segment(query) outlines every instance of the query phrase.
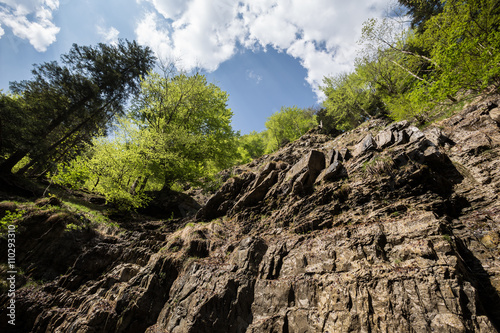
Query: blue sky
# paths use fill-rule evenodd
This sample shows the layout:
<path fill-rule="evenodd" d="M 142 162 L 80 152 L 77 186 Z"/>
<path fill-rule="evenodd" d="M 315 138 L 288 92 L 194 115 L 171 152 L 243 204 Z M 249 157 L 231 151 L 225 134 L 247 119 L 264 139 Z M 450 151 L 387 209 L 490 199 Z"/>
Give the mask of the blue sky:
<path fill-rule="evenodd" d="M 357 50 L 362 25 L 368 18 L 384 16 L 393 0 L 165 0 L 0 0 L 0 89 L 8 91 L 9 82 L 30 79 L 32 64 L 55 60 L 68 51 L 74 42 L 80 45 L 94 45 L 100 42 L 113 43 L 119 38 L 134 40 L 153 49 L 158 57 L 166 61 L 174 61 L 183 69 L 201 68 L 208 78 L 229 93 L 229 106 L 233 112 L 233 128 L 244 134 L 265 129 L 266 118 L 284 106 L 307 107 L 317 105 L 324 98 L 318 88 L 324 76 L 351 70 Z"/>

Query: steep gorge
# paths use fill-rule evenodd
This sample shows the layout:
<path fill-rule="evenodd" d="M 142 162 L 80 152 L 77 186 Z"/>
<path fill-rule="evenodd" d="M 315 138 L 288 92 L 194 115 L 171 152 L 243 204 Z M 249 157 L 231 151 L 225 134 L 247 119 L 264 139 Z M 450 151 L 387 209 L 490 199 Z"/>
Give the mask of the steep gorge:
<path fill-rule="evenodd" d="M 354 130 L 333 138 L 312 131 L 274 153 L 233 169 L 220 189 L 206 200 L 198 199 L 202 208 L 195 212 L 196 205 L 181 204 L 180 211 L 194 211 L 185 219 L 150 221 L 120 229 L 92 228 L 68 230 L 67 225 L 82 223 L 70 214 L 37 210 L 20 222 L 16 245 L 18 265 L 44 284 L 20 287 L 16 297 L 17 330 L 23 332 L 369 332 L 499 332 L 500 325 L 500 98 L 490 96 L 472 102 L 451 117 L 422 130 L 405 121 L 391 124 L 381 120 L 373 120 Z M 6 317 L 7 295 L 0 297 L 1 318 Z M 0 214 L 4 213 L 11 203 L 2 203 Z M 1 319 L 0 328 L 11 328 Z M 0 242 L 3 252 L 6 246 L 3 238 Z"/>

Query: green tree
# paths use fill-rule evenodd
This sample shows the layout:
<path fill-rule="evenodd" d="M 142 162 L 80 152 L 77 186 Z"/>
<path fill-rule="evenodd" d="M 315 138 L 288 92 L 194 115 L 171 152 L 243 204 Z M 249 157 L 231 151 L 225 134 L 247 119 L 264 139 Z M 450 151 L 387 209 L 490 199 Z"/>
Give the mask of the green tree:
<path fill-rule="evenodd" d="M 422 123 L 430 121 L 438 110 L 437 105 L 455 103 L 463 92 L 476 93 L 493 86 L 497 91 L 500 84 L 500 36 L 499 32 L 500 20 L 498 0 L 469 0 L 440 2 L 440 7 L 427 16 L 420 29 L 403 29 L 396 27 L 387 19 L 380 22 L 373 19 L 368 21 L 363 28 L 364 53 L 369 55 L 364 68 L 379 68 L 382 81 L 376 79 L 376 87 L 394 120 L 415 118 Z M 384 81 L 390 84 L 380 84 Z"/>
<path fill-rule="evenodd" d="M 500 85 L 500 4 L 498 0 L 478 0 L 458 1 L 454 0 L 444 2 L 443 12 L 432 17 L 426 24 L 426 30 L 415 41 L 419 46 L 428 48 L 433 61 L 432 71 L 428 76 L 431 84 L 427 86 L 421 85 L 417 91 L 415 98 L 420 98 L 425 94 L 430 94 L 435 100 L 454 99 L 459 92 L 467 90 L 475 92 L 479 92 L 492 85 L 497 89 Z"/>
<path fill-rule="evenodd" d="M 416 29 L 421 33 L 424 29 L 425 23 L 433 16 L 439 14 L 443 9 L 443 1 L 439 0 L 398 0 L 399 3 L 407 8 L 407 15 L 411 15 L 411 25 L 412 29 Z"/>
<path fill-rule="evenodd" d="M 232 112 L 226 106 L 228 95 L 215 85 L 207 82 L 205 76 L 199 74 L 189 75 L 182 73 L 171 72 L 163 76 L 154 72 L 142 81 L 140 95 L 135 101 L 128 118 L 121 118 L 113 137 L 105 137 L 95 140 L 88 148 L 85 155 L 81 155 L 73 162 L 60 166 L 57 173 L 52 177 L 58 182 L 73 186 L 82 186 L 105 195 L 108 200 L 122 206 L 137 207 L 144 205 L 148 201 L 147 191 L 156 191 L 171 187 L 177 183 L 197 183 L 223 169 L 232 165 L 237 157 L 237 136 L 230 127 Z"/>
<path fill-rule="evenodd" d="M 239 137 L 238 142 L 238 152 L 239 158 L 237 162 L 238 164 L 242 164 L 247 163 L 254 159 L 264 155 L 267 145 L 267 135 L 266 131 L 260 132 L 253 131 L 250 133 Z"/>
<path fill-rule="evenodd" d="M 115 115 L 122 113 L 124 106 L 130 95 L 138 92 L 141 77 L 145 76 L 152 67 L 155 59 L 150 49 L 139 46 L 136 42 L 121 41 L 118 45 L 99 44 L 95 47 L 74 45 L 68 54 L 61 56 L 62 65 L 54 61 L 34 66 L 32 80 L 11 83 L 11 91 L 22 100 L 23 113 L 29 118 L 35 120 L 25 127 L 10 128 L 6 133 L 2 130 L 2 135 L 6 134 L 14 138 L 26 134 L 30 140 L 12 150 L 2 152 L 4 159 L 0 163 L 0 172 L 9 172 L 24 156 L 29 156 L 31 162 L 20 172 L 24 172 L 29 168 L 39 171 L 43 170 L 49 161 L 57 161 L 65 158 L 70 150 L 85 141 L 89 142 L 99 130 L 106 129 Z M 2 126 L 9 119 L 8 110 L 2 107 L 0 115 Z M 4 136 L 4 140 L 13 140 Z"/>
<path fill-rule="evenodd" d="M 268 136 L 268 145 L 266 149 L 267 153 L 274 151 L 285 144 L 299 138 L 310 129 L 317 125 L 316 117 L 314 110 L 308 109 L 302 109 L 294 106 L 292 107 L 283 107 L 277 112 L 270 116 L 267 120 L 265 124 L 267 130 L 266 132 Z"/>
<path fill-rule="evenodd" d="M 152 144 L 150 149 L 158 152 L 159 156 L 157 161 L 158 169 L 163 170 L 164 187 L 168 187 L 178 181 L 192 181 L 232 165 L 236 157 L 236 134 L 232 129 L 231 124 L 232 112 L 227 106 L 228 94 L 212 83 L 208 83 L 205 76 L 200 74 L 188 75 L 184 73 L 164 72 L 164 76 L 153 74 L 142 82 L 142 92 L 134 107 L 134 114 L 138 122 L 138 126 L 149 132 Z"/>
<path fill-rule="evenodd" d="M 122 117 L 117 120 L 114 136 L 102 136 L 93 140 L 91 144 L 86 145 L 85 150 L 71 161 L 59 164 L 57 170 L 51 177 L 57 183 L 76 189 L 85 188 L 90 191 L 99 193 L 105 196 L 108 202 L 112 202 L 122 208 L 138 208 L 147 203 L 149 198 L 144 192 L 148 190 L 160 190 L 162 185 L 157 182 L 153 176 L 158 170 L 154 170 L 154 161 L 156 157 L 148 148 L 149 133 L 142 131 L 132 119 Z"/>
<path fill-rule="evenodd" d="M 373 117 L 381 116 L 386 113 L 385 107 L 376 88 L 374 81 L 370 80 L 367 76 L 363 76 L 362 66 L 358 66 L 357 70 L 349 74 L 343 73 L 333 76 L 325 77 L 323 81 L 324 85 L 319 88 L 327 97 L 323 104 L 323 106 L 326 111 L 326 116 L 330 118 L 324 125 L 328 126 L 327 131 L 338 130 L 343 131 L 351 129 L 357 126 L 364 121 Z"/>

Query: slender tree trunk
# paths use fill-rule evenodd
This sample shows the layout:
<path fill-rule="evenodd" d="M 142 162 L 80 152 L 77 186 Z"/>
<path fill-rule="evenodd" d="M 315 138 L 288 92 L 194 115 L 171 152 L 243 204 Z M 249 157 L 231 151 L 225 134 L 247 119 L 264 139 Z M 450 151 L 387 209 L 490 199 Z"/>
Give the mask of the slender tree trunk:
<path fill-rule="evenodd" d="M 73 135 L 83 128 L 87 124 L 97 115 L 107 107 L 112 102 L 107 102 L 104 106 L 100 108 L 89 117 L 87 118 L 74 128 L 67 133 L 61 138 L 51 145 L 47 150 L 47 154 L 48 154 Z M 17 174 L 24 174 L 28 169 L 39 161 L 33 159 L 32 161 L 18 171 Z M 115 112 L 107 119 L 109 120 L 115 113 Z M 76 144 L 76 142 L 71 145 L 70 148 Z M 65 152 L 69 150 L 68 148 Z"/>
<path fill-rule="evenodd" d="M 100 177 L 97 177 L 97 180 L 92 189 L 91 191 L 92 193 L 97 186 L 100 180 Z"/>
<path fill-rule="evenodd" d="M 145 188 L 147 184 L 149 177 L 149 175 L 146 175 L 143 179 L 142 183 L 140 187 L 140 192 L 144 191 Z"/>
<path fill-rule="evenodd" d="M 72 114 L 82 107 L 83 107 L 85 103 L 91 99 L 89 96 L 75 105 L 71 110 L 60 115 L 55 119 L 51 121 L 45 130 L 42 134 L 38 139 L 38 142 L 43 142 L 51 132 L 61 124 L 65 120 Z M 12 168 L 23 158 L 40 146 L 35 144 L 31 149 L 25 149 L 19 150 L 13 154 L 6 160 L 0 165 L 0 173 L 11 173 Z"/>
<path fill-rule="evenodd" d="M 135 191 L 138 184 L 141 178 L 142 177 L 137 177 L 134 181 L 129 191 L 129 192 L 131 195 L 135 195 L 136 193 L 136 191 Z"/>
<path fill-rule="evenodd" d="M 419 80 L 419 81 L 426 82 L 426 83 L 428 82 L 424 79 L 415 74 L 411 71 L 397 62 L 393 60 L 389 60 L 397 66 L 404 70 L 405 71 L 413 77 Z"/>

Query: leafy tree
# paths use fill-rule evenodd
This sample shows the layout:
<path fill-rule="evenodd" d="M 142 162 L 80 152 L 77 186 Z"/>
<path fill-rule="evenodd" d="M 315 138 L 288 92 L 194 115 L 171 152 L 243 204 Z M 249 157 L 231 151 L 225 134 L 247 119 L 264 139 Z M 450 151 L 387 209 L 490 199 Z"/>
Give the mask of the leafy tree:
<path fill-rule="evenodd" d="M 233 164 L 237 156 L 236 134 L 231 127 L 232 112 L 227 108 L 227 94 L 213 84 L 207 82 L 205 76 L 199 74 L 191 75 L 173 72 L 163 76 L 153 73 L 143 80 L 141 94 L 136 100 L 128 117 L 120 119 L 114 136 L 97 139 L 89 146 L 85 155 L 81 155 L 73 162 L 59 167 L 59 172 L 52 177 L 58 182 L 73 186 L 82 186 L 105 195 L 108 200 L 123 206 L 141 207 L 148 201 L 147 191 L 159 190 L 171 187 L 175 184 L 189 182 L 196 183 Z"/>
<path fill-rule="evenodd" d="M 328 98 L 322 103 L 326 111 L 326 115 L 331 119 L 326 123 L 328 131 L 337 130 L 343 131 L 351 129 L 357 126 L 362 122 L 373 117 L 384 115 L 386 111 L 383 103 L 374 86 L 374 82 L 369 80 L 366 76 L 362 76 L 361 67 L 358 66 L 358 70 L 349 74 L 342 73 L 335 76 L 325 77 L 323 81 L 325 85 L 320 88 Z"/>
<path fill-rule="evenodd" d="M 254 159 L 264 155 L 267 145 L 267 135 L 266 131 L 260 132 L 253 131 L 246 135 L 239 137 L 238 142 L 238 152 L 239 158 L 237 162 L 238 164 L 242 164 L 247 163 Z"/>
<path fill-rule="evenodd" d="M 157 163 L 159 169 L 163 170 L 164 187 L 168 187 L 177 181 L 194 181 L 215 171 L 232 165 L 236 156 L 236 134 L 232 129 L 231 124 L 232 112 L 227 107 L 228 94 L 214 84 L 208 83 L 205 76 L 197 73 L 193 75 L 166 72 L 163 77 L 154 73 L 142 83 L 142 93 L 135 104 L 134 113 L 140 127 L 149 132 L 151 137 L 151 150 L 155 150 L 159 156 Z"/>
<path fill-rule="evenodd" d="M 266 152 L 274 151 L 285 144 L 297 139 L 310 129 L 317 125 L 316 118 L 314 110 L 306 109 L 301 109 L 295 106 L 291 107 L 283 107 L 277 112 L 270 116 L 267 120 L 265 124 L 267 130 L 268 140 L 268 144 Z"/>
<path fill-rule="evenodd" d="M 150 49 L 139 46 L 136 42 L 121 41 L 117 46 L 100 44 L 94 47 L 74 45 L 68 54 L 61 56 L 62 65 L 54 61 L 34 66 L 32 80 L 11 83 L 11 91 L 22 100 L 22 113 L 32 120 L 28 126 L 16 126 L 2 132 L 3 139 L 9 141 L 24 134 L 29 139 L 9 151 L 1 151 L 4 158 L 0 163 L 0 172 L 8 172 L 24 157 L 28 155 L 31 161 L 21 172 L 25 172 L 30 167 L 39 171 L 44 169 L 48 161 L 65 159 L 69 151 L 85 141 L 89 142 L 100 129 L 106 129 L 115 115 L 122 113 L 124 105 L 130 95 L 138 92 L 140 80 L 153 66 L 155 59 Z M 8 118 L 8 109 L 2 108 L 0 115 L 3 126 Z M 12 136 L 6 139 L 4 135 Z"/>
<path fill-rule="evenodd" d="M 116 125 L 116 131 L 112 137 L 104 136 L 94 139 L 92 143 L 87 145 L 85 150 L 72 161 L 59 164 L 57 170 L 51 177 L 57 183 L 77 189 L 85 188 L 90 191 L 99 193 L 105 196 L 108 201 L 112 202 L 122 208 L 139 208 L 148 202 L 148 198 L 145 194 L 145 190 L 157 190 L 161 188 L 161 184 L 154 182 L 153 174 L 157 171 L 153 167 L 154 156 L 148 156 L 147 142 L 150 138 L 138 128 L 133 120 L 126 118 L 119 118 Z"/>
<path fill-rule="evenodd" d="M 421 33 L 424 29 L 425 23 L 433 16 L 438 14 L 442 12 L 443 8 L 443 0 L 398 0 L 399 3 L 404 6 L 408 9 L 407 14 L 411 16 L 411 25 L 412 29 L 416 29 Z"/>
<path fill-rule="evenodd" d="M 411 30 L 396 29 L 385 21 L 370 20 L 365 24 L 363 32 L 366 53 L 372 53 L 371 61 L 366 61 L 367 66 L 373 68 L 375 64 L 388 64 L 381 70 L 381 77 L 390 78 L 384 82 L 394 82 L 392 92 L 381 90 L 384 86 L 378 83 L 376 88 L 381 93 L 382 99 L 391 111 L 391 117 L 397 120 L 415 118 L 422 123 L 431 120 L 439 103 L 455 103 L 462 92 L 479 92 L 492 85 L 498 89 L 500 82 L 500 44 L 499 39 L 500 11 L 497 0 L 470 0 L 466 1 L 444 1 L 425 20 L 421 29 Z"/>
<path fill-rule="evenodd" d="M 432 17 L 426 24 L 426 31 L 418 37 L 415 42 L 422 46 L 428 47 L 433 61 L 433 70 L 429 77 L 432 83 L 429 87 L 420 86 L 418 96 L 428 93 L 437 100 L 454 99 L 457 93 L 464 90 L 481 91 L 493 84 L 498 89 L 500 84 L 500 8 L 498 0 L 478 0 L 458 1 L 454 0 L 444 2 L 443 12 Z"/>

